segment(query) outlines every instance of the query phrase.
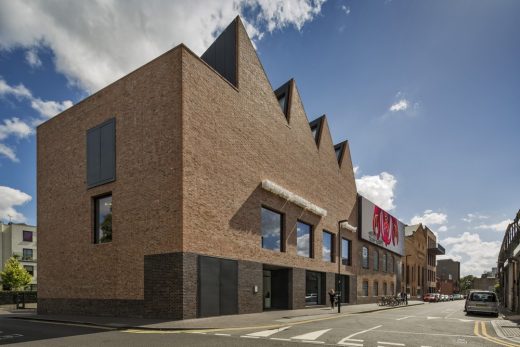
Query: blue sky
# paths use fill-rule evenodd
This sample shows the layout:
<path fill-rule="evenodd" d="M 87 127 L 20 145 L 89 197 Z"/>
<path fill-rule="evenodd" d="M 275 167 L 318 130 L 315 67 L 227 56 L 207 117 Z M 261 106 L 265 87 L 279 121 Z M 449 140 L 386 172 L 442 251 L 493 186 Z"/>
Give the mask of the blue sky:
<path fill-rule="evenodd" d="M 520 163 L 518 159 L 520 116 L 520 1 L 347 1 L 295 0 L 292 6 L 282 6 L 283 0 L 253 1 L 245 5 L 241 1 L 217 2 L 206 0 L 188 2 L 156 1 L 145 4 L 121 1 L 109 4 L 100 0 L 81 3 L 40 3 L 0 1 L 0 218 L 36 223 L 36 147 L 35 126 L 180 42 L 184 42 L 197 53 L 202 53 L 214 37 L 237 13 L 241 13 L 274 89 L 290 78 L 295 78 L 310 120 L 327 113 L 334 141 L 349 140 L 359 190 L 406 223 L 424 222 L 437 232 L 450 257 L 462 261 L 462 272 L 478 275 L 493 266 L 507 224 L 520 207 L 517 191 Z"/>

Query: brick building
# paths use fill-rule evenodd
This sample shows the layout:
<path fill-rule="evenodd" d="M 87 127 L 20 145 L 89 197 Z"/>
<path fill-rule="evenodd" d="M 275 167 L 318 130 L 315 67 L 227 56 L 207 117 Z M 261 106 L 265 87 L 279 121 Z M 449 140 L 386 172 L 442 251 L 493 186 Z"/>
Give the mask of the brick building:
<path fill-rule="evenodd" d="M 413 297 L 423 296 L 426 293 L 432 293 L 437 292 L 436 285 L 436 255 L 444 254 L 444 248 L 436 242 L 436 236 L 427 226 L 420 224 L 405 227 L 405 247 L 406 253 L 402 262 L 403 282 L 401 289 Z"/>
<path fill-rule="evenodd" d="M 36 290 L 37 286 L 37 230 L 36 226 L 28 225 L 24 223 L 10 223 L 4 224 L 0 222 L 0 271 L 3 270 L 6 263 L 11 256 L 17 256 L 20 263 L 29 273 L 33 277 L 27 289 Z"/>
<path fill-rule="evenodd" d="M 226 314 L 259 312 L 270 308 L 293 309 L 326 303 L 328 289 L 338 286 L 343 303 L 358 303 L 358 276 L 364 244 L 357 236 L 357 195 L 348 142 L 333 143 L 325 115 L 309 123 L 294 79 L 273 90 L 241 21 L 237 17 L 200 58 L 181 44 L 38 127 L 38 206 L 40 267 L 38 312 L 157 317 L 180 319 Z M 397 281 L 395 272 L 382 275 L 388 287 Z M 381 274 L 374 272 L 368 279 Z"/>

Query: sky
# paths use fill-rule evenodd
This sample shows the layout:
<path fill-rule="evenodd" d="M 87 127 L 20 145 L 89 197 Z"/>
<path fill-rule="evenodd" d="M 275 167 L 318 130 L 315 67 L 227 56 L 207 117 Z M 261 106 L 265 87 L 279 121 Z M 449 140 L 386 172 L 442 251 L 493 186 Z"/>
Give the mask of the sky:
<path fill-rule="evenodd" d="M 520 207 L 518 189 L 520 136 L 520 2 L 514 0 L 358 1 L 336 0 L 269 0 L 117 1 L 99 0 L 68 2 L 48 0 L 44 2 L 0 0 L 0 220 L 36 224 L 36 126 L 157 56 L 182 42 L 200 55 L 236 15 L 240 13 L 274 89 L 294 77 L 310 121 L 326 113 L 334 142 L 349 140 L 358 191 L 408 224 L 424 223 L 437 233 L 439 242 L 446 248 L 446 257 L 461 261 L 461 275 L 478 275 L 494 266 L 505 230 Z"/>

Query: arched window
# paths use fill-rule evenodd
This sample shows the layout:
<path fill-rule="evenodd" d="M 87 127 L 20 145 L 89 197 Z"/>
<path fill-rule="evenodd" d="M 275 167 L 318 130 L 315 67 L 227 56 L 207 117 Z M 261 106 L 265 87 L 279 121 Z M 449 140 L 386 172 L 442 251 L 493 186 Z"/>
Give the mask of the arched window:
<path fill-rule="evenodd" d="M 379 254 L 377 250 L 375 250 L 374 253 L 374 260 L 373 267 L 374 271 L 378 271 L 379 269 Z"/>

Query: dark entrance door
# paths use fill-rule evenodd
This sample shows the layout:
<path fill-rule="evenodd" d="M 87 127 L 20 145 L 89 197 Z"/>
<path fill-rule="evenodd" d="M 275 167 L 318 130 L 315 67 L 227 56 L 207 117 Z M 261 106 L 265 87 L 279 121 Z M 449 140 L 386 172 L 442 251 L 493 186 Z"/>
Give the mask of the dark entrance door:
<path fill-rule="evenodd" d="M 263 298 L 264 309 L 288 309 L 288 288 L 289 269 L 264 268 L 263 277 Z"/>
<path fill-rule="evenodd" d="M 210 257 L 200 256 L 199 259 L 199 316 L 204 317 L 229 314 L 234 314 L 238 313 L 238 266 L 237 261 Z"/>

